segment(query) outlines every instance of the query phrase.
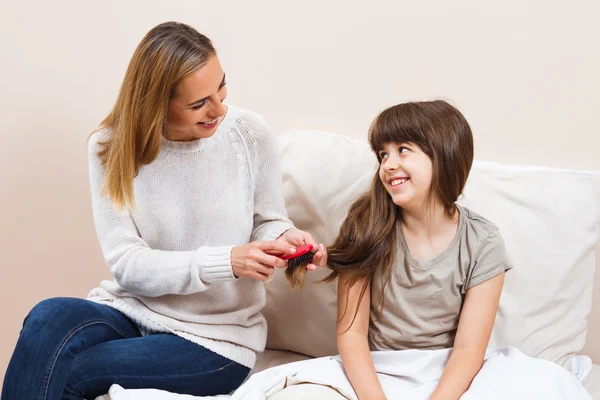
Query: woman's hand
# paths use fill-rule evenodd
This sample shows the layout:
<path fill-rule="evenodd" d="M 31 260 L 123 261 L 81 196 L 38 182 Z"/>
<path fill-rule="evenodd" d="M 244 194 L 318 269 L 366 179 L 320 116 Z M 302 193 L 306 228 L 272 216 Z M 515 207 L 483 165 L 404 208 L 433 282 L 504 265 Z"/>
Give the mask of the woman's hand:
<path fill-rule="evenodd" d="M 322 267 L 326 265 L 327 261 L 327 254 L 326 247 L 322 244 L 317 244 L 316 242 L 310 234 L 296 228 L 292 228 L 283 233 L 276 241 L 283 244 L 288 247 L 298 247 L 303 245 L 310 244 L 313 246 L 313 251 L 316 251 L 311 263 L 307 265 L 307 270 L 315 270 L 318 266 Z"/>
<path fill-rule="evenodd" d="M 272 254 L 279 254 L 281 255 L 294 253 L 295 249 L 285 242 L 279 241 L 257 241 L 245 245 L 233 247 L 231 254 L 231 262 L 233 273 L 236 277 L 245 277 L 258 280 L 266 281 L 270 275 L 274 273 L 274 267 L 283 268 L 287 268 L 287 262 Z"/>

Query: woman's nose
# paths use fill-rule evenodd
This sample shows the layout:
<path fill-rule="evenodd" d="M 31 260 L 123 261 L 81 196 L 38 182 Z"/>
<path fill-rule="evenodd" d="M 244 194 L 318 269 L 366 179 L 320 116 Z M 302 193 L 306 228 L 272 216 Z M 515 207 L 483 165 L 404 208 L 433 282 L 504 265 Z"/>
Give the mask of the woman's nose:
<path fill-rule="evenodd" d="M 216 117 L 221 117 L 225 115 L 226 111 L 226 107 L 218 97 L 216 97 L 212 103 L 214 105 L 213 112 Z"/>

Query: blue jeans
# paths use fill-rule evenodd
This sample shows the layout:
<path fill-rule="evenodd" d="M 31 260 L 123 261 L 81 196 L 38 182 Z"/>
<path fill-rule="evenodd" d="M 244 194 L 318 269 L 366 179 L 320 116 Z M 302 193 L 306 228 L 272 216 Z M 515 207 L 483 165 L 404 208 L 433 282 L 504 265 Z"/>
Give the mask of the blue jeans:
<path fill-rule="evenodd" d="M 204 396 L 230 393 L 242 383 L 249 373 L 248 368 L 187 340 L 171 334 L 157 334 L 143 337 L 133 322 L 113 308 L 82 299 L 70 298 L 52 298 L 41 302 L 34 307 L 26 318 L 5 376 L 1 400 L 53 400 L 64 399 L 71 400 L 92 399 L 107 392 L 113 382 L 125 388 L 155 388 L 177 393 Z"/>

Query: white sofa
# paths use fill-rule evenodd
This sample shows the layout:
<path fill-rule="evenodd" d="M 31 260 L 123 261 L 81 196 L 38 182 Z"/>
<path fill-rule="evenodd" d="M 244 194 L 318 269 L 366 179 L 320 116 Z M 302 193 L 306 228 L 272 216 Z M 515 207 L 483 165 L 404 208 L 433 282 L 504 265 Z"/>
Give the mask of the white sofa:
<path fill-rule="evenodd" d="M 525 354 L 550 360 L 570 369 L 573 356 L 581 353 L 586 340 L 587 318 L 591 311 L 594 267 L 594 247 L 599 237 L 600 211 L 600 173 L 498 165 L 476 161 L 460 202 L 487 217 L 499 226 L 515 268 L 508 273 L 490 346 L 510 345 L 518 347 Z M 318 241 L 331 244 L 352 201 L 368 188 L 376 167 L 376 161 L 366 143 L 330 133 L 299 131 L 279 135 L 281 165 L 287 206 L 290 217 L 298 227 L 312 233 Z M 269 325 L 267 351 L 259 356 L 254 372 L 279 364 L 314 357 L 336 354 L 335 331 L 336 285 L 316 283 L 327 271 L 310 272 L 304 291 L 290 290 L 283 274 L 278 273 L 267 282 L 267 305 L 264 313 Z M 594 365 L 584 384 L 594 399 L 600 400 L 600 365 Z"/>

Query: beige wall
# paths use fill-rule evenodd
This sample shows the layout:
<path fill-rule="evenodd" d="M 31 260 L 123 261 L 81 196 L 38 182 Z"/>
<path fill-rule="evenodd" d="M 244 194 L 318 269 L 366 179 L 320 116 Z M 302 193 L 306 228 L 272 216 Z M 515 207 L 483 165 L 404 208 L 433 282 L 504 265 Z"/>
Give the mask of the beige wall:
<path fill-rule="evenodd" d="M 371 1 L 360 7 L 349 7 L 346 1 L 304 0 L 291 8 L 290 2 L 271 0 L 241 2 L 184 0 L 173 2 L 153 0 L 87 2 L 70 0 L 48 2 L 4 0 L 0 6 L 0 220 L 2 330 L 0 334 L 0 375 L 4 372 L 24 316 L 37 301 L 52 296 L 84 296 L 100 279 L 108 277 L 94 234 L 89 201 L 85 139 L 112 106 L 131 53 L 147 29 L 167 19 L 188 22 L 214 39 L 229 80 L 230 102 L 265 114 L 277 131 L 293 128 L 316 128 L 363 138 L 369 122 L 381 108 L 400 101 L 444 97 L 453 100 L 466 115 L 475 131 L 477 158 L 499 162 L 600 170 L 600 121 L 597 117 L 600 109 L 600 26 L 596 21 L 600 6 L 595 0 L 570 2 L 510 0 L 493 4 L 474 0 L 409 2 Z M 591 321 L 591 336 L 600 337 L 600 288 L 594 299 L 596 314 Z M 600 364 L 600 341 L 587 350 Z"/>

